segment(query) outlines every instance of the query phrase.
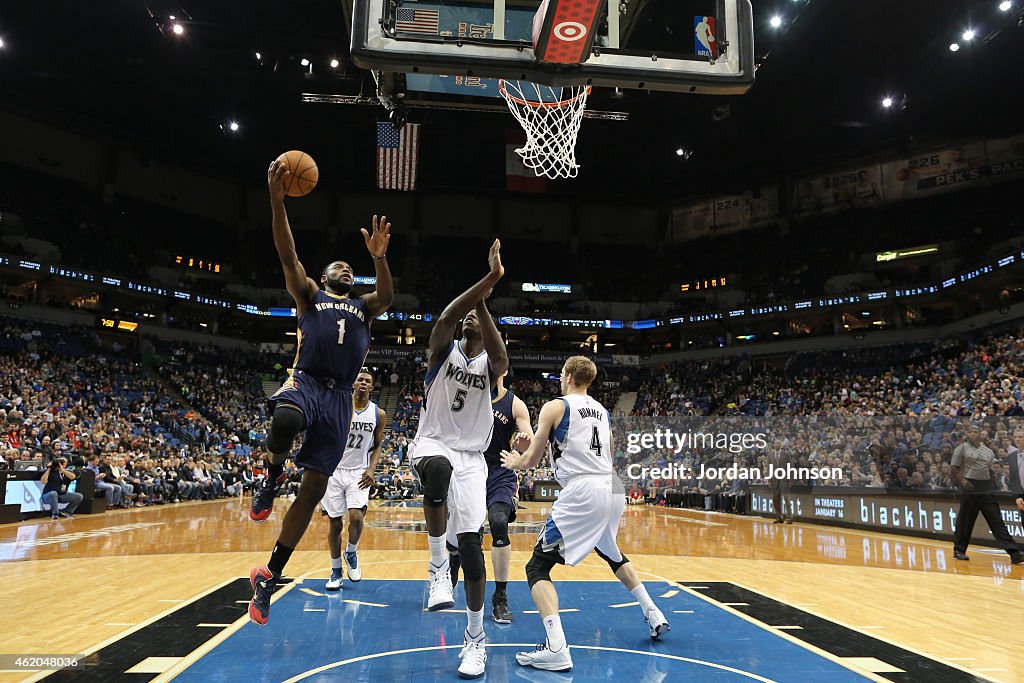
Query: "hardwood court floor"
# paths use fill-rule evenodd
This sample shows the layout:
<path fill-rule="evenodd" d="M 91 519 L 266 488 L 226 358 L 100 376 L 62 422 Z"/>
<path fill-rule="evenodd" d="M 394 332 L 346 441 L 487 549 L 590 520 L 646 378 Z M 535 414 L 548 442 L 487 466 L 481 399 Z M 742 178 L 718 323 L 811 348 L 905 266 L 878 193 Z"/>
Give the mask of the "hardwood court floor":
<path fill-rule="evenodd" d="M 1024 651 L 1024 566 L 1010 566 L 1007 555 L 972 547 L 970 562 L 954 562 L 950 543 L 803 524 L 775 525 L 761 518 L 659 508 L 628 508 L 619 536 L 620 545 L 647 582 L 727 582 L 993 681 L 1024 682 L 1018 654 Z M 0 653 L 84 653 L 116 638 L 267 561 L 287 502 L 281 501 L 268 523 L 254 524 L 245 517 L 248 498 L 117 511 L 60 522 L 34 520 L 0 528 Z M 360 548 L 360 559 L 366 579 L 424 579 L 426 549 L 420 508 L 372 504 Z M 286 569 L 289 576 L 322 580 L 329 574 L 325 518 L 317 516 Z M 512 580 L 519 580 L 548 503 L 526 503 L 513 530 Z M 554 580 L 611 580 L 605 564 L 593 556 L 578 568 L 555 568 Z M 674 634 L 686 634 L 686 614 L 673 614 Z M 24 674 L 0 673 L 0 681 L 27 680 Z"/>

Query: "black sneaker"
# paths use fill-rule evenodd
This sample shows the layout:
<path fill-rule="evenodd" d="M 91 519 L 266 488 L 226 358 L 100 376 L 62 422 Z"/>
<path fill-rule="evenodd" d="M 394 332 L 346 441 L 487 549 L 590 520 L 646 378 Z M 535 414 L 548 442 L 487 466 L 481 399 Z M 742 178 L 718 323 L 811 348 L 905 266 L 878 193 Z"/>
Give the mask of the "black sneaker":
<path fill-rule="evenodd" d="M 970 559 L 965 552 L 958 550 L 954 550 L 953 557 L 957 560 L 966 561 Z"/>
<path fill-rule="evenodd" d="M 286 481 L 288 476 L 284 472 L 272 483 L 269 477 L 264 477 L 254 492 L 250 507 L 249 514 L 250 519 L 257 522 L 265 521 L 270 515 L 272 511 L 275 497 L 279 489 Z"/>
<path fill-rule="evenodd" d="M 496 591 L 492 598 L 492 617 L 495 622 L 501 624 L 508 624 L 512 623 L 512 615 L 508 607 L 508 601 L 507 592 L 503 591 Z"/>
<path fill-rule="evenodd" d="M 1024 551 L 1019 551 L 1010 555 L 1012 564 L 1024 564 Z"/>

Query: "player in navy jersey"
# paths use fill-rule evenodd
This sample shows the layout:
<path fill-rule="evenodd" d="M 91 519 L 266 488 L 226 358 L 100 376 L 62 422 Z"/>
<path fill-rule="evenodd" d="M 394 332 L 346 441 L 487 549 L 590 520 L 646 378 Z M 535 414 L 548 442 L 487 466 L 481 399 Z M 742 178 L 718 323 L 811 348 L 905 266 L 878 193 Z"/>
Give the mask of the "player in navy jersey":
<path fill-rule="evenodd" d="M 527 405 L 509 389 L 503 385 L 507 372 L 497 380 L 492 406 L 494 420 L 491 441 L 484 453 L 487 466 L 486 499 L 488 525 L 492 541 L 492 563 L 494 570 L 495 591 L 492 597 L 492 618 L 496 623 L 505 624 L 512 623 L 512 614 L 508 607 L 507 587 L 511 550 L 507 526 L 516 519 L 516 493 L 518 482 L 516 473 L 501 464 L 501 453 L 511 447 L 520 452 L 527 450 L 533 435 Z M 457 584 L 459 570 L 461 562 L 457 548 L 449 547 L 449 557 L 453 587 Z"/>
<path fill-rule="evenodd" d="M 283 466 L 297 434 L 304 432 L 304 441 L 295 458 L 304 473 L 297 497 L 288 511 L 269 562 L 250 573 L 254 594 L 248 610 L 251 620 L 262 626 L 268 620 L 270 599 L 288 560 L 304 533 L 345 450 L 352 413 L 353 384 L 361 368 L 370 343 L 370 322 L 392 305 L 393 285 L 386 257 L 391 228 L 385 217 L 373 217 L 372 232 L 361 229 L 367 249 L 375 261 L 377 291 L 358 297 L 350 295 L 354 277 L 350 264 L 335 260 L 324 269 L 319 280 L 324 289 L 308 276 L 297 256 L 284 204 L 284 181 L 288 174 L 285 163 L 274 161 L 267 172 L 273 219 L 273 239 L 283 268 L 287 290 L 295 300 L 298 319 L 297 346 L 294 364 L 285 383 L 271 399 L 273 415 L 266 443 L 270 463 L 265 478 L 254 493 L 249 517 L 261 522 L 269 516 L 277 490 L 286 481 Z"/>

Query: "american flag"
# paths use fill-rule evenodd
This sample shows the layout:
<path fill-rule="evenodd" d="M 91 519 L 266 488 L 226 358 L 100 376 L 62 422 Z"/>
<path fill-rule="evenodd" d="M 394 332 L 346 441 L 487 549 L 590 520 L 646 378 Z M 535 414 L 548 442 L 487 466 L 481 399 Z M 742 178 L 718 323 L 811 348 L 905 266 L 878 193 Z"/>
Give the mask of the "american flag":
<path fill-rule="evenodd" d="M 435 35 L 439 34 L 439 9 L 422 9 L 398 8 L 395 26 L 396 31 L 402 33 L 418 33 Z"/>
<path fill-rule="evenodd" d="M 377 122 L 377 187 L 381 189 L 414 190 L 416 186 L 419 140 L 419 124 L 406 124 L 400 131 L 396 131 L 390 122 Z"/>

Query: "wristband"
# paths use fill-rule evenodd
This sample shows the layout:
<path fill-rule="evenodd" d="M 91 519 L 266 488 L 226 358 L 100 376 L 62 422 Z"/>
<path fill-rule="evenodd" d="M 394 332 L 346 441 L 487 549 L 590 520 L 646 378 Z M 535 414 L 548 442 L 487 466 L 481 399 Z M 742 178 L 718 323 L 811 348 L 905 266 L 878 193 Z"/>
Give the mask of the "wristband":
<path fill-rule="evenodd" d="M 382 260 L 386 258 L 386 254 L 379 256 L 374 256 L 373 258 L 376 260 Z"/>

